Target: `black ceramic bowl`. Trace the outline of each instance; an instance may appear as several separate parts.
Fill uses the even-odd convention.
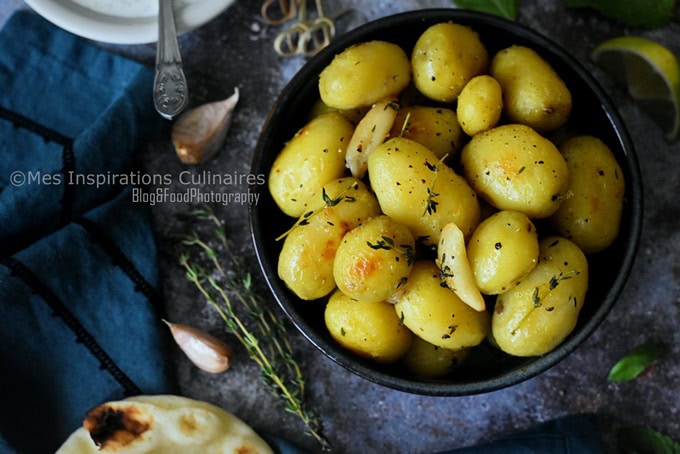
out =
[[[277,276],[277,262],[282,243],[274,239],[290,227],[294,220],[283,215],[272,200],[265,185],[254,186],[252,190],[260,194],[259,203],[250,207],[250,218],[253,240],[260,265],[273,294],[282,308],[302,334],[320,350],[339,364],[360,376],[388,387],[419,394],[452,396],[481,393],[513,385],[545,371],[566,357],[595,330],[613,306],[624,285],[633,264],[641,229],[642,207],[641,178],[632,142],[620,117],[612,103],[586,69],[563,49],[541,35],[519,24],[488,15],[454,9],[437,9],[416,11],[387,17],[364,25],[334,40],[329,47],[308,61],[283,90],[273,107],[261,133],[252,164],[252,173],[268,175],[276,155],[306,120],[310,107],[318,97],[318,75],[337,53],[355,43],[378,39],[399,44],[409,54],[418,36],[430,25],[448,21],[470,26],[478,32],[490,55],[512,44],[525,45],[535,50],[550,63],[567,84],[573,96],[573,108],[569,122],[570,133],[592,134],[602,139],[614,152],[625,174],[626,182],[625,202],[620,233],[616,242],[604,252],[590,257],[589,290],[575,330],[559,347],[544,356],[527,358],[510,357],[482,345],[474,356],[475,360],[458,369],[454,375],[439,379],[425,379],[412,377],[401,367],[379,365],[363,359],[340,347],[329,335],[323,321],[324,301],[305,302],[297,298]]]

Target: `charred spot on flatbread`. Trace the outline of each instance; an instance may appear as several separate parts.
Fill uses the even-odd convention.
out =
[[[128,445],[139,439],[152,425],[152,419],[134,406],[127,406],[117,407],[110,404],[103,404],[92,409],[87,413],[83,423],[84,429],[88,431],[92,440],[100,450],[116,450]]]
[[[273,454],[272,450],[267,444],[252,428],[232,414],[209,403],[173,395],[159,395],[155,396],[137,396],[118,401],[111,401],[94,408],[87,413],[82,426],[72,433],[62,446],[58,449],[56,454],[125,454],[146,452],[151,453],[203,453],[207,451],[234,454]]]

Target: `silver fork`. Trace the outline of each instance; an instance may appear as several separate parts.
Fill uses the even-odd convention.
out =
[[[189,99],[186,78],[183,71],[181,57],[177,38],[172,0],[159,0],[159,11],[158,20],[159,28],[156,61],[156,68],[153,97],[156,110],[166,119],[171,119],[179,114],[187,106]]]

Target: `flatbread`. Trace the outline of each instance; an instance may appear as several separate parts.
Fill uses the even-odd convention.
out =
[[[173,395],[159,395],[157,396],[138,396],[119,401],[109,402],[99,405],[88,412],[81,428],[77,429],[58,450],[57,454],[115,453],[126,454],[157,453],[168,454],[193,452],[210,453],[267,454],[274,453],[264,440],[257,435],[251,427],[233,415],[213,405],[203,402]]]

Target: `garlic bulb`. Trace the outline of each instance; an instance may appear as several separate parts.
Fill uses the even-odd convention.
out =
[[[175,342],[191,361],[195,365],[202,370],[212,373],[220,373],[225,371],[230,368],[232,360],[233,352],[230,347],[220,340],[197,329],[186,325],[173,323],[163,320],[170,329]]]
[[[172,131],[172,141],[177,155],[182,163],[189,164],[197,164],[213,157],[219,150],[223,143],[230,125],[233,112],[239,100],[239,90],[235,87],[234,94],[225,100],[204,104],[188,111],[181,115],[178,120],[174,123]]]

